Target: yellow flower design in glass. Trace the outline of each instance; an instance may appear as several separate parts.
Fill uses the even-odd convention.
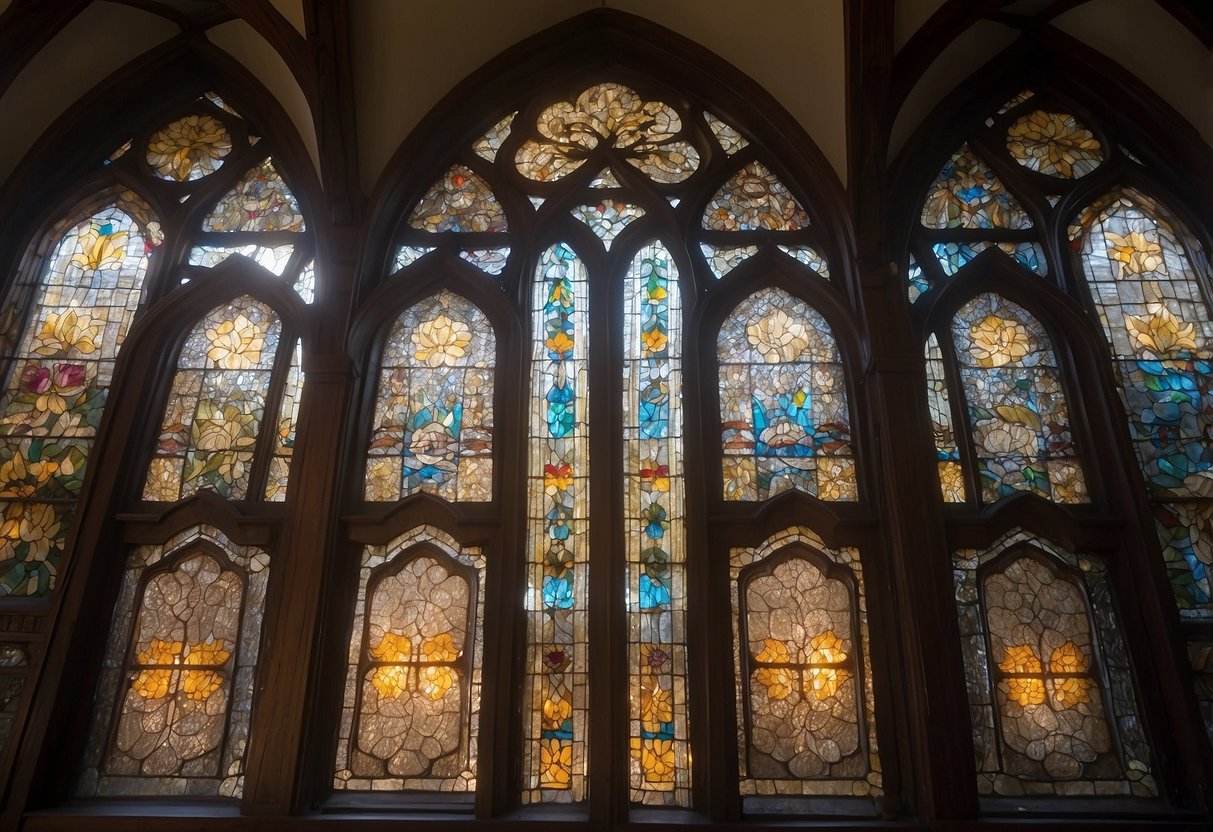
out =
[[[113,231],[112,223],[99,224],[94,222],[78,239],[78,249],[71,259],[71,263],[87,271],[110,270],[120,269],[126,253],[126,244],[129,236],[127,231]]]
[[[229,133],[220,121],[208,115],[190,115],[175,121],[153,134],[149,142],[146,156],[148,163],[161,178],[183,182],[198,179],[218,169],[222,159],[232,150],[232,141]]]
[[[786,699],[794,690],[799,676],[799,686],[806,700],[823,702],[836,695],[839,688],[854,675],[849,668],[851,661],[845,642],[831,629],[811,637],[807,646],[791,645],[777,639],[764,638],[760,652],[754,657],[755,664],[763,665],[755,670],[755,679],[765,687],[769,698],[777,700]]]
[[[972,358],[978,367],[987,368],[1000,367],[1021,360],[1034,350],[1031,336],[1022,323],[1016,320],[995,315],[988,315],[970,327],[972,346],[970,350]]]
[[[145,699],[162,699],[180,692],[192,701],[205,701],[222,687],[225,678],[219,670],[232,656],[221,639],[195,643],[187,646],[184,642],[153,639],[137,655],[137,666],[142,666],[132,681],[132,690]]]
[[[564,789],[569,787],[571,779],[572,751],[571,745],[562,745],[558,739],[550,739],[540,741],[540,788],[557,788]]]
[[[459,659],[461,651],[454,643],[450,633],[442,633],[430,638],[414,640],[401,633],[386,632],[380,642],[370,650],[373,661],[386,663],[376,669],[371,681],[380,698],[396,698],[410,692],[419,693],[434,701],[440,700],[457,681],[457,670],[450,665]]]
[[[431,367],[456,366],[458,360],[464,356],[472,342],[473,336],[466,323],[441,314],[431,320],[423,321],[411,337],[414,348],[415,359]]]
[[[791,362],[797,360],[809,345],[810,341],[809,330],[803,321],[792,317],[780,309],[775,309],[760,320],[750,323],[746,328],[747,340],[758,352],[766,363]]]
[[[1007,147],[1012,157],[1021,165],[1044,174],[1070,179],[1083,176],[1095,169],[1104,160],[1101,144],[1090,131],[1079,124],[1073,115],[1036,110],[1017,119],[1008,130]]]
[[[1107,253],[1110,260],[1116,261],[1119,265],[1119,277],[1157,272],[1167,274],[1161,244],[1155,235],[1147,235],[1137,231],[1130,231],[1124,236],[1111,232],[1105,232],[1105,239],[1108,244]]]
[[[1089,660],[1073,641],[1068,641],[1051,652],[1047,673],[1035,649],[1027,644],[1008,646],[998,667],[1007,677],[1008,697],[1022,707],[1038,706],[1046,703],[1046,686],[1052,690],[1052,706],[1062,711],[1091,701],[1090,692],[1092,681],[1088,673]]]
[[[48,357],[65,355],[73,351],[81,355],[88,355],[97,352],[105,324],[104,320],[85,313],[77,313],[73,309],[60,313],[50,312],[34,341],[33,352],[39,355]]]
[[[1148,316],[1124,315],[1125,324],[1134,345],[1145,358],[1156,360],[1180,357],[1178,353],[1197,350],[1195,326],[1191,323],[1187,323],[1173,313],[1163,302],[1147,303]]]
[[[244,314],[239,314],[236,318],[222,321],[218,327],[208,328],[205,334],[211,346],[207,353],[207,357],[223,369],[239,370],[252,368],[260,363],[262,351],[265,345],[265,332],[258,324],[249,320]]]

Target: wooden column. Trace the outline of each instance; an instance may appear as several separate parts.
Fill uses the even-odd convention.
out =
[[[874,626],[889,636],[894,629],[900,639],[885,646],[900,684],[877,694],[878,722],[886,772],[897,765],[900,777],[889,778],[890,784],[904,783],[900,794],[888,795],[885,814],[916,814],[925,820],[973,817],[976,813],[976,780],[952,577],[937,481],[932,477],[930,433],[917,428],[930,423],[926,405],[922,346],[911,329],[899,253],[891,250],[887,148],[892,117],[888,105],[893,63],[893,5],[879,0],[849,0],[845,8],[848,57],[848,189],[856,237],[856,262],[860,280],[860,302],[870,336],[871,350],[863,386],[882,486],[877,492],[889,584],[872,588],[874,614],[900,622],[896,628]],[[876,609],[882,592],[890,608],[883,613]],[[914,806],[898,805],[899,798],[912,802]]]

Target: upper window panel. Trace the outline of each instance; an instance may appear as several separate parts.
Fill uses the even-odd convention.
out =
[[[957,151],[942,168],[931,188],[921,214],[922,226],[936,229],[1023,229],[1032,227],[1032,222],[1013,195],[1008,192],[999,178],[979,156],[966,144]]]
[[[764,289],[744,300],[726,319],[717,338],[725,500],[762,501],[790,488],[826,500],[858,500],[855,466],[851,446],[845,377],[838,347],[825,319],[807,304],[779,289]]]
[[[621,84],[605,83],[586,88],[574,101],[559,101],[541,112],[535,127],[537,134],[525,140],[516,155],[517,169],[528,179],[544,182],[563,178],[581,166],[589,152],[602,145],[610,148],[627,163],[638,169],[656,183],[676,183],[685,180],[699,168],[699,152],[685,139],[682,119],[674,109],[663,102],[645,100],[635,91]]]
[[[1039,322],[1024,308],[997,295],[986,292],[972,299],[957,312],[952,322],[952,338],[972,439],[982,502],[989,503],[1024,490],[1061,503],[1089,502],[1083,471],[1074,446],[1061,374],[1049,337]]]
[[[267,158],[258,165],[250,169],[238,183],[222,197],[203,223],[203,230],[214,232],[268,232],[273,231],[300,232],[305,230],[305,224],[296,199],[275,168],[271,159]]]
[[[44,595],[53,588],[108,392],[118,353],[140,304],[151,251],[161,242],[160,225],[145,202],[131,192],[125,192],[104,207],[58,226],[60,236],[44,269],[28,282],[19,285],[7,313],[6,333],[0,337],[0,367],[7,371],[0,403],[0,595]],[[19,317],[23,308],[30,310],[24,325]]]
[[[417,229],[433,233],[450,232],[495,232],[507,230],[506,218],[502,207],[484,179],[463,165],[455,165],[429,190],[410,215],[409,225]]]
[[[1079,178],[1093,171],[1103,160],[1102,148],[1098,139],[1071,114],[1036,110],[1018,117],[1007,130],[1007,149],[1014,160],[1027,169],[1055,177],[1070,179]]]
[[[172,181],[190,181],[199,179],[217,171],[233,148],[232,138],[226,126],[212,115],[188,115],[176,120],[153,133],[147,146],[146,161],[160,178]]]
[[[769,169],[759,162],[751,162],[735,173],[710,200],[703,218],[703,227],[710,230],[725,231],[750,231],[762,229],[774,231],[789,231],[808,228],[809,217],[798,201]]]
[[[270,443],[259,441],[280,343],[281,323],[276,313],[263,303],[245,295],[211,311],[195,327],[182,348],[155,451],[147,475],[142,498],[153,501],[176,501],[207,488],[228,499],[241,500],[248,496],[259,448]]]
[[[488,501],[492,499],[493,473],[493,401],[496,348],[493,329],[482,311],[464,298],[445,290],[408,308],[390,328],[382,354],[373,428],[367,455],[365,498],[374,501],[393,501],[422,491],[452,501]]]

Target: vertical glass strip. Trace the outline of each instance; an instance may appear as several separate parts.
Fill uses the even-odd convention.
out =
[[[933,332],[928,337],[925,352],[928,403],[933,430],[941,492],[945,503],[963,503],[967,498],[963,472],[952,423],[952,414],[942,354],[936,336]]]
[[[529,567],[527,596],[528,634],[523,802],[576,802],[585,798],[587,690],[586,679],[589,479],[588,474],[587,333],[586,268],[571,248],[561,242],[546,250],[540,258],[534,286],[528,491]]]
[[[632,261],[625,284],[623,391],[625,503],[624,531],[628,568],[627,598],[630,720],[630,798],[635,803],[688,806],[690,777],[686,700],[684,479],[682,465],[681,362],[680,302],[676,269],[665,246],[656,241],[643,247]]]

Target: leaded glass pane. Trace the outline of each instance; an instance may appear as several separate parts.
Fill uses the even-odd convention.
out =
[[[792,488],[824,500],[852,501],[858,499],[855,467],[851,449],[846,390],[840,354],[828,324],[816,310],[779,289],[764,289],[747,298],[725,319],[717,340],[723,457],[723,487],[725,500],[761,501]]]
[[[300,404],[304,381],[302,366],[302,340],[297,340],[292,355],[278,411],[278,422],[265,490],[265,499],[274,502],[285,501],[293,453],[295,446]]]
[[[1093,171],[1103,160],[1103,151],[1099,140],[1071,114],[1037,110],[1019,117],[1007,130],[1007,150],[1015,161],[1030,170],[1059,178],[1074,179],[1084,176]]]
[[[4,332],[0,334],[0,372],[8,371],[0,402],[0,595],[44,595],[53,589],[85,475],[89,453],[101,418],[118,353],[138,309],[152,247],[160,242],[159,225],[145,204],[131,193],[77,223],[65,226],[37,283],[18,286],[5,314]]]
[[[997,795],[1122,795],[1157,796],[1157,786],[1151,773],[1150,753],[1142,733],[1124,639],[1115,616],[1106,567],[1101,559],[1068,553],[1024,532],[1012,531],[986,551],[961,550],[953,557],[956,591],[973,724],[979,792]],[[1012,557],[999,556],[1014,549]]]
[[[439,180],[430,189],[414,208],[408,220],[412,228],[432,233],[449,232],[503,232],[508,229],[504,211],[488,184],[482,177],[463,165],[455,165]]]
[[[221,198],[203,222],[202,230],[212,232],[269,232],[273,231],[300,232],[305,231],[305,223],[296,199],[273,165],[272,159],[268,158],[249,170],[237,184]]]
[[[232,147],[231,135],[220,121],[209,115],[190,115],[177,120],[160,129],[150,137],[145,159],[158,177],[172,181],[193,181],[208,175],[219,169]]]
[[[980,294],[961,307],[952,322],[952,334],[982,488],[981,501],[990,503],[1023,490],[1060,503],[1089,502],[1083,471],[1071,435],[1069,414],[1060,372],[1049,337],[1037,320],[1021,306],[992,293]]]
[[[921,224],[927,228],[944,229],[957,228],[974,229],[1026,229],[1032,227],[1032,222],[1013,195],[1006,190],[1002,182],[966,143],[945,164],[930,189],[921,214]]]
[[[424,491],[451,501],[489,501],[493,494],[493,398],[496,349],[494,330],[481,310],[462,297],[444,290],[408,308],[389,330],[382,354],[373,428],[366,460],[365,499],[376,501],[392,501]]]
[[[681,302],[677,271],[665,246],[656,241],[643,246],[632,261],[625,280],[624,360],[623,373],[625,535],[628,567],[627,608],[629,617],[630,781],[632,801],[647,804],[688,806],[690,781],[686,682],[684,477],[682,467],[682,429]]]
[[[528,478],[529,576],[525,605],[528,619],[527,674],[524,697],[524,801],[566,802],[583,800],[586,793],[586,744],[588,693],[586,682],[587,642],[587,590],[589,489],[587,352],[588,322],[586,268],[569,246],[559,242],[542,253],[534,283]]]
[[[928,404],[934,437],[941,492],[945,502],[957,503],[966,501],[966,486],[957,443],[952,424],[952,414],[942,355],[936,336],[932,333],[928,338],[926,348],[926,367]]]
[[[778,231],[803,229],[809,227],[809,217],[799,202],[775,175],[762,163],[754,161],[741,168],[720,188],[708,203],[703,218],[703,227],[710,230],[723,231],[744,231],[764,229]]]
[[[743,796],[776,795],[877,797],[884,791],[874,727],[872,686],[862,567],[855,549],[830,550],[812,531],[794,527],[776,535],[755,549],[731,549],[730,567],[737,694],[740,789]]]
[[[225,498],[239,500],[247,496],[261,423],[263,418],[282,325],[273,309],[247,295],[213,309],[195,326],[181,350],[156,448],[147,473],[142,498],[152,501],[175,501],[209,488]]]
[[[335,789],[363,791],[406,790],[474,793],[481,681],[484,559],[478,549],[460,549],[448,535],[428,526],[409,532],[386,546],[368,546],[363,556],[333,785]]]
[[[596,204],[579,206],[572,211],[573,216],[587,225],[609,250],[613,241],[628,225],[644,216],[646,212],[641,207],[613,200],[607,199]]]
[[[131,795],[240,797],[243,789],[243,766],[270,558],[260,549],[235,546],[218,531],[201,526],[181,534],[161,546],[141,546],[131,555],[124,573],[100,677],[78,797]]]

